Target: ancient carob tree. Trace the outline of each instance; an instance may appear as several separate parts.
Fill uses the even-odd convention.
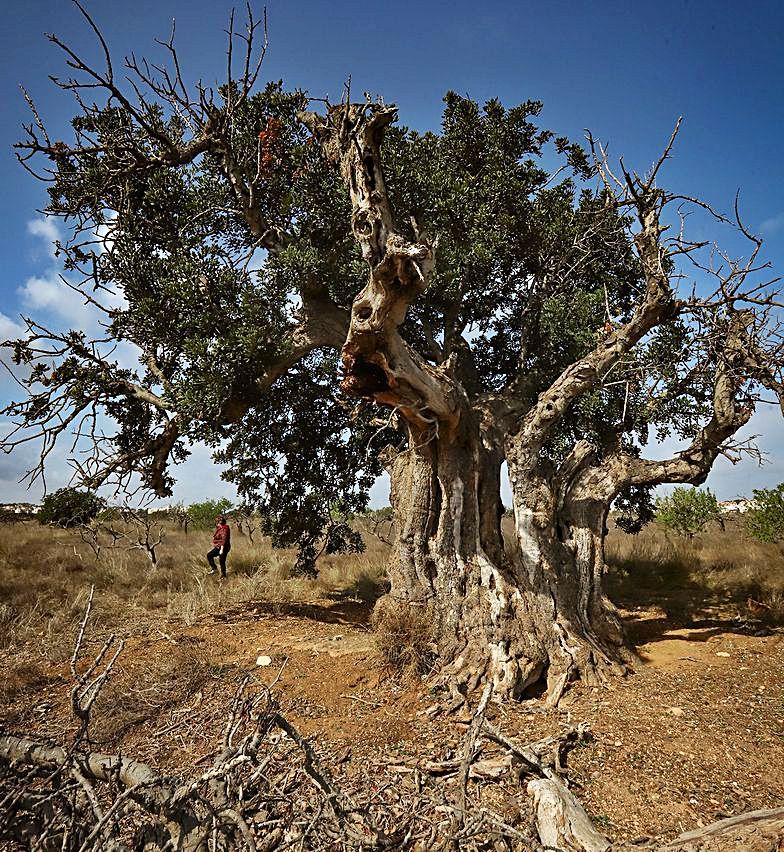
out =
[[[258,28],[253,22],[241,38],[231,29],[227,81],[215,90],[183,81],[173,40],[162,45],[170,64],[154,66],[130,57],[117,75],[107,48],[102,69],[91,67],[60,41],[75,76],[57,84],[76,95],[79,110],[69,141],[52,140],[37,112],[18,151],[23,163],[50,184],[48,213],[71,224],[72,234],[59,245],[68,283],[104,314],[103,343],[81,331],[59,332],[29,319],[29,337],[5,344],[23,366],[30,397],[6,410],[22,427],[5,445],[39,433],[46,454],[60,435],[75,431],[95,450],[78,470],[86,484],[135,481],[162,495],[171,487],[171,468],[197,439],[214,443],[245,499],[261,507],[277,544],[299,543],[306,568],[323,545],[332,551],[358,545],[342,516],[365,505],[369,486],[384,464],[390,473],[399,536],[391,569],[392,592],[380,605],[428,608],[446,675],[459,693],[491,681],[496,696],[516,696],[541,683],[554,703],[572,678],[601,681],[628,662],[621,626],[602,590],[604,528],[612,501],[629,510],[630,529],[650,510],[649,491],[659,483],[701,483],[720,454],[736,455],[745,448],[733,438],[762,400],[784,401],[782,344],[775,320],[781,301],[760,260],[760,240],[701,203],[662,189],[658,177],[676,136],[646,176],[611,166],[602,147],[589,137],[586,149],[537,127],[538,102],[507,108],[447,94],[441,131],[422,134],[397,126],[397,109],[372,98],[326,103],[274,83],[259,89]],[[677,214],[689,205],[748,242],[748,256],[737,262],[686,236]],[[504,461],[511,481],[516,542],[502,542],[500,480]],[[683,438],[687,449],[661,462],[641,455],[651,434]],[[139,366],[123,364],[106,347],[117,340],[134,346]]]

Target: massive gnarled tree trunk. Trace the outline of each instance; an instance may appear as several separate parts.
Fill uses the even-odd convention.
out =
[[[559,482],[550,483],[510,467],[513,488],[516,544],[505,551],[501,533],[500,474],[501,452],[486,448],[473,412],[464,413],[459,434],[447,440],[411,433],[411,448],[397,457],[391,470],[393,502],[400,531],[396,553],[390,565],[393,600],[426,607],[433,617],[439,653],[456,687],[470,690],[486,679],[492,680],[496,694],[518,698],[541,681],[546,683],[551,701],[557,701],[570,677],[580,675],[591,683],[611,672],[620,672],[631,655],[623,648],[623,635],[612,606],[602,594],[603,542],[608,503],[575,489],[565,470]]]
[[[346,104],[331,109],[326,118],[310,113],[302,116],[342,175],[352,200],[352,228],[369,270],[368,283],[354,301],[348,335],[342,350],[344,391],[392,408],[406,425],[409,446],[391,463],[392,499],[400,533],[391,568],[390,604],[427,608],[445,673],[454,690],[464,694],[489,680],[498,696],[517,697],[539,684],[546,686],[549,702],[557,703],[570,679],[579,677],[593,684],[624,671],[633,656],[625,646],[620,620],[602,590],[606,521],[612,501],[627,485],[703,481],[723,442],[748,420],[751,411],[735,405],[732,361],[748,355],[742,321],[724,324],[726,358],[715,373],[714,416],[685,453],[665,462],[649,462],[624,453],[620,441],[601,451],[584,439],[556,463],[543,450],[575,400],[590,391],[652,329],[677,317],[683,307],[670,288],[667,251],[662,244],[659,215],[664,200],[651,181],[638,183],[633,202],[640,227],[635,239],[644,287],[636,306],[623,325],[606,327],[593,349],[567,368],[530,403],[512,388],[501,394],[470,393],[464,370],[465,345],[443,346],[441,358],[423,358],[398,333],[409,307],[425,288],[436,259],[436,241],[421,233],[415,221],[405,235],[396,229],[381,166],[382,133],[397,113],[382,104]],[[501,532],[500,467],[507,460],[513,496],[516,546],[505,549]]]
[[[504,446],[492,406],[470,401],[459,377],[457,356],[433,367],[409,348],[397,332],[408,307],[425,286],[435,253],[434,243],[416,233],[414,243],[396,233],[383,182],[379,150],[382,131],[395,114],[393,109],[364,105],[350,105],[333,113],[330,124],[308,115],[327,152],[343,172],[353,203],[353,229],[370,269],[368,285],[355,299],[348,338],[343,348],[344,390],[393,407],[408,422],[408,448],[391,465],[392,496],[400,532],[397,551],[391,567],[392,600],[425,607],[432,614],[439,654],[455,688],[465,692],[490,679],[498,695],[519,696],[539,681],[546,681],[551,700],[557,701],[570,677],[580,674],[592,680],[600,673],[622,668],[622,632],[601,591],[603,529],[610,501],[588,498],[572,489],[571,475],[579,469],[580,451],[549,479],[538,471],[536,458]],[[500,468],[505,454],[509,456],[518,546],[505,553],[501,531]]]

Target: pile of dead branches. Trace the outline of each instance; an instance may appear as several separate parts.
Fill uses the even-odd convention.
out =
[[[22,849],[71,852],[94,850],[180,850],[187,852],[302,850],[571,850],[590,852],[621,849],[597,830],[565,782],[565,759],[570,749],[590,739],[586,726],[566,726],[558,735],[521,746],[491,723],[484,715],[493,691],[487,686],[471,718],[460,753],[449,760],[368,765],[363,774],[336,780],[336,760],[329,769],[319,750],[284,717],[274,693],[282,671],[267,685],[254,674],[245,674],[228,708],[221,744],[207,769],[193,769],[180,777],[162,775],[150,766],[119,754],[103,754],[92,749],[91,712],[124,647],[110,636],[90,662],[81,660],[93,598],[91,593],[71,660],[71,705],[78,727],[68,744],[45,742],[0,729],[0,837]],[[678,850],[771,849],[784,835],[784,809],[742,815],[683,836],[671,844],[645,843],[646,848]]]

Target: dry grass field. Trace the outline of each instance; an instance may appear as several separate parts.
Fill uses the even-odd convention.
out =
[[[384,590],[388,546],[368,535],[366,553],[321,559],[318,579],[291,577],[294,555],[235,533],[226,582],[205,574],[209,534],[168,528],[155,569],[139,550],[103,549],[98,560],[76,533],[27,522],[3,525],[0,546],[0,727],[65,741],[71,731],[68,661],[90,588],[96,589],[88,650],[98,648],[110,632],[126,640],[125,649],[97,704],[91,736],[103,749],[131,754],[166,772],[184,771],[215,752],[225,720],[227,703],[240,677],[264,654],[281,673],[276,689],[285,714],[335,767],[338,777],[364,778],[369,785],[406,783],[412,768],[429,759],[449,759],[458,750],[466,729],[464,720],[425,714],[433,699],[427,674],[392,666],[390,661],[427,663],[427,636],[421,625],[376,635],[370,626],[373,603]],[[589,722],[595,741],[570,756],[570,781],[596,823],[617,841],[655,835],[667,837],[726,815],[784,804],[784,550],[749,542],[738,519],[728,521],[725,531],[715,530],[688,541],[667,536],[653,525],[635,538],[613,529],[608,541],[608,591],[620,609],[640,656],[636,671],[606,691],[573,686],[558,710],[544,710],[536,700],[491,709],[494,722],[521,741],[532,741],[567,720]]]
[[[720,612],[723,617],[758,618],[771,626],[784,623],[784,550],[780,544],[766,544],[753,540],[746,534],[742,516],[728,516],[724,530],[713,528],[690,539],[667,533],[653,523],[636,536],[629,536],[618,530],[610,532],[607,544],[607,560],[610,566],[606,590],[617,604],[633,607],[644,605],[659,607],[672,623],[687,623],[705,612]]]
[[[294,601],[304,604],[337,594],[375,600],[384,581],[388,547],[369,535],[367,551],[359,555],[322,557],[318,580],[290,577],[296,554],[273,549],[265,539],[252,541],[235,530],[229,562],[230,582],[221,582],[214,576],[208,576],[205,555],[210,546],[210,534],[193,530],[186,534],[174,525],[165,525],[165,539],[158,549],[158,565],[154,570],[142,550],[120,547],[103,549],[97,558],[75,531],[41,526],[33,521],[2,525],[4,535],[0,536],[0,647],[20,655],[32,652],[48,660],[63,661],[70,655],[76,628],[81,617],[90,587],[96,586],[94,613],[100,628],[132,636],[135,631],[161,629],[170,622],[191,625],[206,614],[220,611],[230,606],[259,600],[281,605]]]

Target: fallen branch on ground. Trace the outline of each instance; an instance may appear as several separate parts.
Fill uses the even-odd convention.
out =
[[[615,844],[598,831],[564,779],[567,752],[591,737],[586,725],[568,726],[558,734],[522,746],[484,717],[492,691],[487,688],[473,715],[459,757],[416,765],[368,764],[355,773],[335,777],[316,747],[284,716],[272,691],[280,675],[269,685],[259,683],[251,673],[242,677],[230,706],[220,746],[208,766],[181,777],[165,776],[146,764],[121,755],[93,752],[90,739],[91,711],[119,656],[111,636],[87,665],[81,664],[93,599],[90,595],[71,659],[71,705],[79,726],[70,744],[40,742],[26,735],[0,731],[0,839],[12,839],[28,850],[74,852],[178,849],[184,852],[275,852],[279,850],[462,850],[608,852],[645,848],[666,852],[717,852],[741,849],[769,851],[784,838],[784,809],[751,812],[690,832],[673,841],[630,846]],[[493,785],[491,797],[481,792]]]

